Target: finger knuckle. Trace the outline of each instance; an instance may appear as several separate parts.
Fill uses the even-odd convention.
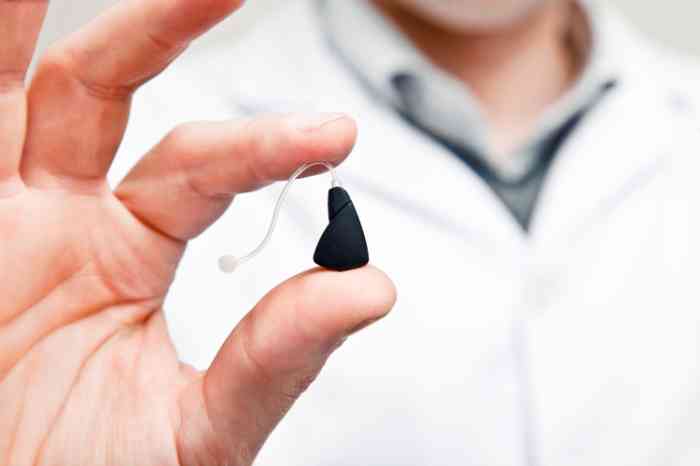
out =
[[[164,152],[171,161],[175,170],[179,171],[181,178],[190,192],[196,196],[219,200],[228,200],[232,199],[232,193],[213,190],[207,181],[206,176],[201,176],[201,168],[211,160],[207,156],[207,151],[201,148],[201,132],[203,123],[195,122],[187,122],[177,126],[167,135],[161,145]]]
[[[262,360],[261,354],[262,350],[254,332],[256,317],[254,312],[243,322],[240,328],[240,342],[239,347],[241,355],[253,378],[258,379],[263,382],[268,383],[272,380],[272,376],[268,371]]]
[[[192,152],[192,148],[196,141],[196,136],[201,128],[201,124],[196,122],[187,122],[183,123],[180,123],[169,132],[164,141],[168,150],[183,158],[191,154]]]
[[[89,78],[79,72],[73,52],[69,47],[60,44],[51,46],[42,58],[37,66],[35,77],[35,82],[66,82],[71,81],[81,87],[87,95],[102,100],[124,101],[130,98],[137,85],[123,85],[97,82],[93,78]]]
[[[36,76],[51,75],[64,75],[68,74],[69,64],[69,57],[63,48],[56,45],[51,45],[47,50],[38,63],[36,71]]]
[[[156,51],[165,54],[169,54],[175,51],[184,47],[183,43],[172,42],[164,37],[163,37],[152,32],[146,32],[145,35],[146,38]]]
[[[285,400],[292,402],[296,400],[308,390],[318,377],[320,371],[314,370],[297,376],[292,378],[288,384],[283,388],[282,395]]]
[[[261,121],[256,119],[249,119],[242,123],[240,129],[240,137],[235,145],[234,151],[237,158],[245,169],[247,179],[250,180],[253,187],[257,187],[264,183],[269,177],[266,171],[265,164],[260,164],[260,159],[265,153],[269,152],[269,143],[266,131],[261,128]]]
[[[299,285],[300,291],[291,306],[294,317],[293,321],[296,327],[295,329],[300,336],[309,344],[317,346],[322,344],[327,341],[329,337],[327,327],[327,315],[317,313],[317,307],[311,304],[320,298],[324,291],[321,286],[313,280],[302,281]]]
[[[4,70],[0,69],[0,94],[7,94],[15,92],[24,88],[25,72],[22,70],[16,70],[8,69]]]

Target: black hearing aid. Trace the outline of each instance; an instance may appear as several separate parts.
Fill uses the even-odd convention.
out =
[[[339,271],[345,271],[366,266],[369,261],[368,249],[363,229],[350,196],[342,187],[336,186],[329,191],[328,204],[329,223],[318,243],[314,256],[315,263],[324,268]]]
[[[365,235],[359,217],[349,194],[341,185],[334,168],[329,162],[313,162],[301,166],[290,178],[277,201],[270,226],[265,237],[259,245],[247,255],[239,257],[229,255],[219,258],[219,268],[226,273],[233,273],[240,265],[258,255],[269,242],[276,226],[281,208],[287,196],[294,181],[309,169],[318,166],[323,166],[332,174],[333,184],[328,194],[328,212],[329,222],[318,243],[313,258],[315,263],[327,269],[341,272],[363,267],[369,263],[369,255]]]

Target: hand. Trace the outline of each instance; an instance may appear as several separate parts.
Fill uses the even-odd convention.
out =
[[[250,465],[271,430],[317,374],[327,358],[347,335],[386,314],[395,302],[395,289],[383,273],[370,267],[345,273],[312,270],[295,277],[270,292],[235,329],[206,373],[200,373],[178,362],[167,333],[161,306],[187,242],[222,215],[235,195],[286,177],[305,161],[328,160],[340,164],[354,144],[356,128],[348,117],[272,117],[242,122],[185,124],[166,136],[133,170],[113,193],[104,179],[125,130],[132,92],[170,63],[191,40],[233,11],[241,0],[125,0],[67,40],[51,48],[40,62],[31,85],[25,89],[24,78],[48,3],[37,0],[0,0],[0,323],[0,465],[36,465],[79,466]]]

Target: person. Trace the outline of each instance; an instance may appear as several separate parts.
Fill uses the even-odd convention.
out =
[[[3,464],[140,465],[358,465],[491,464],[516,466],[613,464],[692,465],[700,460],[696,434],[700,425],[697,292],[699,213],[697,206],[697,65],[639,36],[609,5],[569,0],[430,1],[424,0],[288,1],[236,46],[226,43],[180,60],[137,94],[125,134],[133,91],[171,63],[193,39],[241,5],[235,0],[180,2],[126,0],[47,53],[25,93],[22,84],[46,2],[1,2],[0,23],[7,39],[0,46],[0,123],[3,145],[0,264],[7,273],[0,289],[0,456]],[[365,226],[372,262],[384,267],[401,295],[392,316],[358,334],[393,308],[397,293],[387,275],[372,267],[341,273],[313,269],[287,281],[255,303],[276,281],[308,266],[314,238],[322,232],[327,177],[299,181],[282,212],[280,231],[263,254],[228,277],[216,271],[215,257],[256,243],[266,228],[276,192],[265,190],[241,196],[231,214],[221,217],[234,196],[287,177],[304,162],[344,160],[352,148],[353,155],[337,170]],[[349,334],[312,388],[286,413]],[[139,159],[173,125],[179,125]]]

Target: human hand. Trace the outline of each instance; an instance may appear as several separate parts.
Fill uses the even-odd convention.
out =
[[[269,117],[247,121],[191,123],[178,127],[149,152],[113,192],[105,178],[126,127],[131,97],[136,88],[166,67],[196,37],[237,8],[241,0],[125,0],[51,50],[41,59],[31,85],[24,87],[24,78],[48,3],[40,0],[0,0],[0,269],[4,274],[0,286],[0,465],[82,466],[250,465],[271,430],[318,373],[328,357],[347,335],[387,314],[395,300],[395,290],[385,274],[371,267],[342,273],[314,269],[293,278],[271,291],[235,328],[207,372],[199,372],[179,362],[166,330],[162,305],[187,242],[203,231],[225,211],[235,195],[285,178],[304,162],[327,160],[339,164],[351,150],[357,129],[350,119],[341,115]]]

